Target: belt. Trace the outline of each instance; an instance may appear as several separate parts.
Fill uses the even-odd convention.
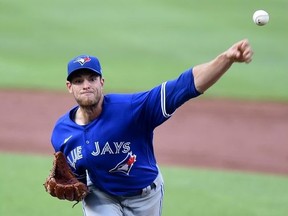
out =
[[[152,190],[156,189],[156,185],[154,182],[152,183],[146,187],[141,190],[134,192],[129,193],[125,195],[125,197],[129,197],[143,195],[141,196],[149,194]]]
[[[144,195],[149,193],[154,189],[156,189],[156,185],[153,181],[153,183],[146,187],[141,190],[141,194],[139,195]]]

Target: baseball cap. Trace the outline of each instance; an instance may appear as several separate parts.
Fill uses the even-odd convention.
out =
[[[97,57],[93,56],[85,55],[79,55],[68,62],[68,66],[67,70],[68,74],[67,76],[67,80],[69,80],[71,79],[71,75],[75,72],[82,69],[87,69],[101,76],[102,76],[102,71],[100,63]]]

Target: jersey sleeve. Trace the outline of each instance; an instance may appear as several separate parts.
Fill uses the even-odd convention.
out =
[[[134,95],[133,103],[134,109],[134,116],[137,122],[145,122],[147,127],[153,129],[155,128],[171,117],[174,112],[178,108],[187,101],[192,98],[199,96],[201,94],[195,89],[194,79],[191,68],[181,74],[178,78],[165,82],[149,91],[137,94]]]
[[[189,69],[180,75],[177,79],[168,81],[163,83],[162,82],[161,91],[161,106],[162,112],[165,117],[170,117],[175,111],[178,108],[183,104],[189,100],[200,95],[201,93],[197,91],[196,87],[195,86],[194,79],[192,71],[192,69]]]

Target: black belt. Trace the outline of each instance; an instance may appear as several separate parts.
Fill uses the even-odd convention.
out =
[[[129,197],[143,195],[150,193],[152,190],[156,189],[156,185],[153,181],[153,183],[149,185],[141,190],[134,192],[128,193],[124,196],[126,197]]]

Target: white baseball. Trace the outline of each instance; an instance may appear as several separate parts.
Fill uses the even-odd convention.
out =
[[[269,15],[266,11],[262,10],[259,10],[255,11],[253,15],[253,19],[254,23],[260,26],[262,26],[268,23],[269,21]]]

